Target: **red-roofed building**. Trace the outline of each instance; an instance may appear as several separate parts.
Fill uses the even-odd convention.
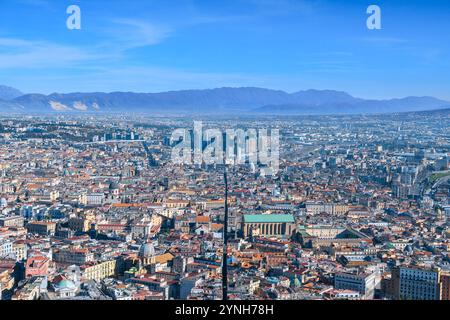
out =
[[[25,275],[28,279],[28,277],[39,276],[46,276],[48,273],[48,269],[50,260],[46,257],[42,256],[34,256],[27,259],[25,269]]]

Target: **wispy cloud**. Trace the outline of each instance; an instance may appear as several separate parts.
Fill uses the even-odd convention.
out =
[[[58,67],[70,65],[84,61],[90,61],[104,59],[106,55],[87,51],[74,46],[62,45],[50,42],[42,41],[31,41],[13,38],[0,38],[0,69],[23,68],[39,68]]]
[[[237,17],[219,16],[197,14],[185,21],[162,24],[131,18],[116,18],[107,20],[107,27],[98,29],[96,34],[101,40],[88,46],[67,45],[49,41],[30,40],[6,37],[0,38],[0,69],[25,68],[39,68],[73,66],[79,63],[98,62],[105,59],[118,62],[127,58],[127,51],[134,49],[157,45],[175,34],[176,30],[196,25],[228,21]],[[45,5],[48,1],[42,0],[22,0],[30,4],[40,4]]]
[[[0,69],[25,68],[39,68],[76,66],[81,63],[89,64],[90,63],[110,61],[119,61],[126,57],[126,51],[131,49],[154,45],[159,43],[170,36],[170,29],[164,26],[160,26],[134,19],[114,19],[114,26],[110,28],[108,34],[103,36],[101,42],[80,46],[68,44],[62,44],[50,41],[30,40],[8,37],[4,37],[0,38]]]
[[[170,27],[147,22],[141,20],[128,18],[123,18],[121,19],[114,19],[113,22],[116,27],[112,27],[109,31],[110,36],[114,38],[114,44],[124,50],[134,48],[149,46],[157,44],[169,37],[174,30]]]

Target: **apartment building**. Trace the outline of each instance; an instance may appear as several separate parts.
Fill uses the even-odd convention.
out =
[[[441,300],[441,290],[442,286],[441,279],[441,272],[439,268],[430,268],[411,266],[401,266],[393,269],[392,274],[393,287],[395,298],[403,300]]]

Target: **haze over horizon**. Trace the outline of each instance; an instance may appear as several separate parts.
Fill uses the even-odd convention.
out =
[[[14,0],[0,3],[0,83],[29,93],[110,92],[152,92],[229,87],[257,87],[294,92],[308,89],[345,91],[353,96],[368,99],[387,99],[411,96],[430,96],[450,101],[450,33],[450,4],[446,1],[375,1],[382,8],[382,30],[367,30],[366,25],[366,9],[372,2],[353,0],[344,3],[335,1],[284,0],[272,1],[239,0],[223,3],[192,0],[180,0],[171,5],[160,1],[84,1]],[[82,30],[68,30],[66,26],[66,8],[72,4],[80,5],[82,15]]]

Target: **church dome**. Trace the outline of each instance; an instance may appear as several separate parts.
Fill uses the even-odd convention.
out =
[[[71,280],[65,279],[59,282],[55,285],[56,287],[57,288],[61,290],[62,289],[70,289],[72,290],[76,288],[76,286]]]
[[[113,181],[114,182],[110,182],[109,187],[110,191],[111,190],[119,189],[119,187],[118,183],[117,183]]]
[[[139,252],[139,256],[145,258],[151,257],[155,255],[155,250],[153,245],[152,242],[146,242],[148,243],[144,243],[140,248]]]

